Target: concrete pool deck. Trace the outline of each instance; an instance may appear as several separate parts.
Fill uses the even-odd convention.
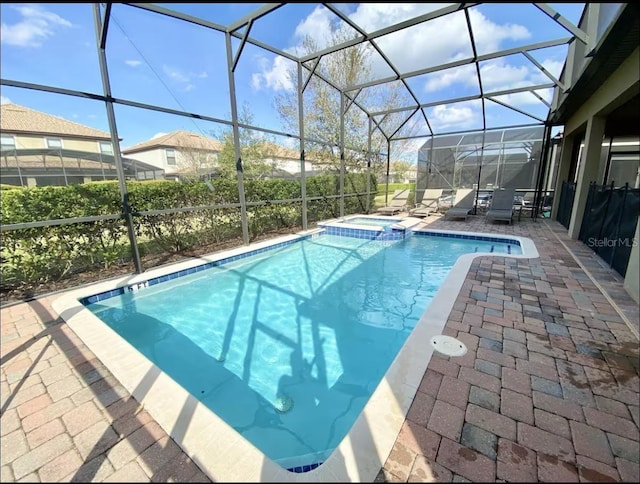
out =
[[[432,215],[423,221],[431,228],[530,237],[538,248],[540,259],[517,259],[491,256],[474,260],[443,332],[464,341],[470,351],[462,357],[443,358],[434,353],[389,457],[380,464],[379,481],[439,480],[503,481],[636,481],[639,473],[638,424],[638,307],[622,289],[621,279],[581,243],[567,239],[565,228],[552,221],[524,219],[511,225],[485,223],[484,217],[470,217],[465,221],[446,221]],[[59,294],[2,309],[1,424],[2,447],[0,479],[4,482],[51,481],[208,482],[208,478],[174,442],[50,307]]]

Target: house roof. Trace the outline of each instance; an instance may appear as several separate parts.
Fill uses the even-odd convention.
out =
[[[261,148],[265,153],[268,156],[281,159],[288,159],[299,160],[300,156],[300,152],[292,149],[269,142],[266,141],[262,143]]]
[[[222,151],[222,144],[218,141],[209,137],[193,132],[179,130],[143,142],[122,150],[123,154],[130,154],[157,148],[165,147],[180,148],[186,148],[211,151]]]
[[[109,133],[45,113],[15,104],[2,104],[0,107],[0,130],[9,133],[40,134],[85,138],[110,140],[111,137]]]

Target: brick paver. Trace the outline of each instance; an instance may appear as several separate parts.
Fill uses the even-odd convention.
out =
[[[601,430],[579,422],[571,421],[570,423],[574,445],[576,454],[583,455],[612,466],[614,458],[606,434]]]
[[[466,356],[445,358],[437,354],[431,359],[401,432],[376,481],[449,481],[566,482],[616,480],[636,482],[639,476],[639,412],[638,340],[609,300],[613,300],[638,332],[638,309],[621,288],[621,279],[581,243],[567,238],[566,229],[555,222],[523,220],[512,225],[486,223],[481,215],[452,223],[433,216],[425,220],[432,228],[514,235],[533,238],[541,257],[533,260],[492,257],[475,258],[443,332],[463,340],[469,350]],[[3,410],[0,429],[2,437],[1,482],[24,480],[92,482],[104,481],[209,482],[205,475],[136,402],[53,311],[47,297],[2,309],[0,393]],[[562,245],[567,245],[607,292],[605,296]]]
[[[537,481],[536,452],[526,448],[506,439],[499,439],[498,445],[497,466],[497,478],[502,479],[508,482],[533,482]]]
[[[541,255],[539,260],[482,259],[473,263],[464,285],[471,290],[458,296],[454,325],[457,337],[475,350],[475,360],[462,363],[453,356],[447,361],[461,364],[457,378],[470,385],[463,429],[457,442],[443,434],[437,462],[452,472],[455,480],[501,480],[509,482],[566,482],[616,480],[632,481],[638,477],[638,400],[638,346],[638,341],[608,301],[557,240],[556,235],[592,266],[596,275],[611,280],[610,272],[591,262],[596,259],[589,251],[581,251],[580,243],[569,240],[553,222],[530,222],[512,227],[484,224],[477,218],[460,224],[437,220],[429,226],[442,229],[461,228],[481,232],[515,233],[533,238]],[[477,454],[495,462],[495,476],[491,479],[472,472],[461,455],[473,456]],[[450,402],[447,392],[439,388],[439,393],[432,393],[437,407],[441,399]],[[625,314],[638,314],[628,311],[630,304],[625,303]],[[478,337],[476,347],[470,336]]]

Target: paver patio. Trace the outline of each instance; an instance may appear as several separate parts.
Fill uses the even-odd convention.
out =
[[[378,477],[377,481],[639,481],[639,434],[638,305],[623,291],[621,279],[581,243],[568,239],[564,227],[553,221],[524,219],[511,225],[486,223],[482,216],[472,216],[462,223],[431,216],[424,221],[432,228],[508,234],[533,238],[540,254],[540,259],[515,259],[507,257],[481,257],[474,262],[443,332],[463,341],[469,349],[465,356],[448,358],[434,353],[400,434]],[[138,482],[208,482],[208,478],[128,393],[50,307],[57,294],[1,309],[1,482],[117,481]]]

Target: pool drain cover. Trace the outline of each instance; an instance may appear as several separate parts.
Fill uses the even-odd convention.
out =
[[[459,340],[449,336],[445,335],[436,335],[431,339],[431,343],[434,349],[448,356],[461,356],[467,353],[467,348],[465,344]]]
[[[287,395],[282,394],[282,395],[277,396],[276,400],[274,404],[274,408],[281,413],[285,413],[289,411],[293,406],[293,402],[292,398]]]

